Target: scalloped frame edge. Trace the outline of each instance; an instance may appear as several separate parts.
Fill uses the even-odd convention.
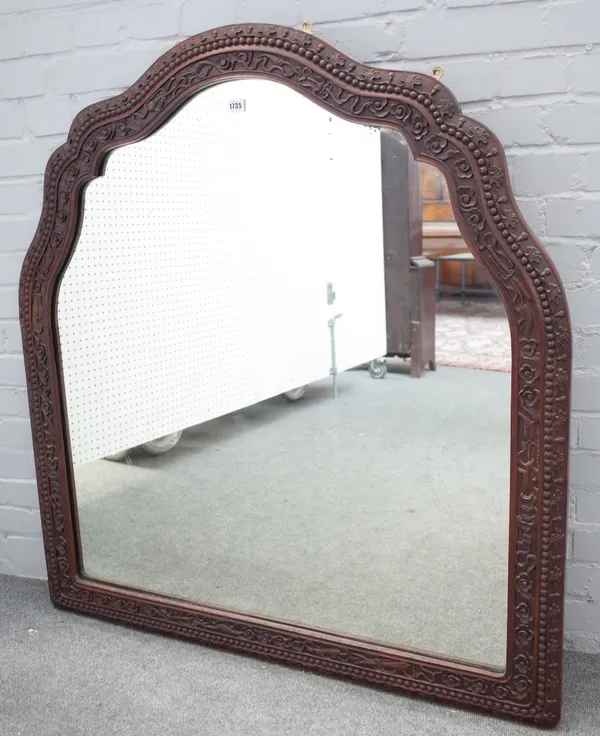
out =
[[[291,28],[264,23],[225,26],[191,37],[164,54],[125,93],[86,108],[75,117],[66,142],[50,158],[45,173],[42,216],[22,267],[19,300],[36,469],[50,595],[56,606],[365,683],[546,726],[554,726],[560,718],[566,537],[571,363],[571,332],[564,290],[548,255],[521,217],[509,183],[506,158],[500,141],[482,123],[462,115],[455,97],[436,78],[415,73],[375,68],[356,62],[320,38]],[[261,77],[285,84],[333,113],[354,122],[390,128],[402,133],[416,158],[434,165],[446,175],[460,233],[504,300],[511,327],[513,359],[511,403],[511,473],[507,661],[504,673],[436,656],[150,594],[83,577],[56,317],[56,301],[60,280],[76,244],[85,185],[100,174],[109,151],[152,134],[197,92],[215,83],[246,76]]]

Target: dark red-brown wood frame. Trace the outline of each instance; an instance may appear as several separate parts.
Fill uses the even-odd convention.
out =
[[[564,571],[566,540],[571,335],[564,290],[546,252],[523,221],[511,191],[504,151],[497,138],[483,125],[463,115],[455,98],[434,76],[367,67],[352,60],[316,36],[280,26],[251,24],[222,27],[186,40],[161,57],[130,89],[118,96],[86,108],[74,119],[67,142],[52,155],[46,168],[42,217],[23,266],[20,287],[20,310],[44,540],[51,598],[60,607],[363,682],[551,726],[559,720],[561,699]],[[250,75],[283,83],[333,113],[352,121],[394,129],[404,136],[417,159],[437,166],[446,175],[460,232],[504,300],[511,326],[513,358],[511,491],[507,653],[506,671],[500,672],[413,651],[132,590],[85,578],[81,571],[75,495],[56,320],[56,298],[61,276],[76,245],[85,184],[100,174],[109,151],[150,135],[195,93],[218,82]],[[274,184],[311,163],[301,157],[281,162],[280,170],[273,172]],[[348,197],[348,217],[360,217],[361,199]],[[311,191],[307,190],[303,208],[310,213]]]

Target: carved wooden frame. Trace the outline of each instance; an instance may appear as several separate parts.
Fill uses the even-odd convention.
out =
[[[377,69],[357,63],[319,38],[287,27],[256,24],[222,27],[184,41],[158,59],[142,77],[123,94],[84,109],[73,121],[67,141],[52,155],[47,166],[40,223],[24,263],[20,282],[20,309],[42,522],[51,598],[57,606],[334,675],[546,725],[558,723],[561,698],[564,574],[566,526],[571,334],[564,291],[548,255],[522,219],[510,187],[503,147],[484,125],[462,115],[454,96],[436,79],[427,75]],[[150,135],[196,92],[217,82],[247,75],[282,82],[332,112],[351,121],[388,127],[403,134],[417,159],[436,165],[446,175],[461,234],[503,297],[511,324],[513,358],[511,491],[507,651],[506,671],[500,673],[459,661],[224,610],[210,608],[87,579],[80,575],[81,559],[56,320],[56,297],[60,279],[75,245],[81,217],[82,191],[87,182],[100,175],[109,151]]]

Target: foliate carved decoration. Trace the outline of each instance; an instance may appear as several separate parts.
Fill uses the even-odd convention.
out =
[[[521,218],[509,184],[503,146],[485,126],[462,115],[454,96],[432,76],[370,68],[355,62],[315,36],[287,28],[260,24],[225,27],[188,39],[163,56],[124,94],[85,109],[75,118],[66,143],[53,154],[47,167],[41,220],[21,273],[20,304],[43,527],[51,596],[58,605],[120,621],[371,683],[546,724],[557,721],[560,707],[570,368],[570,329],[564,293],[550,259]],[[56,344],[57,334],[54,306],[58,281],[75,246],[81,193],[86,183],[99,174],[105,157],[113,148],[147,137],[196,92],[216,82],[248,74],[284,83],[332,112],[353,121],[395,129],[404,135],[417,159],[437,165],[446,174],[460,230],[478,260],[487,268],[505,303],[513,334],[513,430],[508,657],[506,672],[500,673],[407,652],[183,604],[164,598],[131,593],[80,579],[64,401]]]

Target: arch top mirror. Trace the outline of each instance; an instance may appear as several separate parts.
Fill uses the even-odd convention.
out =
[[[486,127],[462,115],[457,101],[436,77],[365,67],[311,34],[280,26],[248,25],[223,27],[187,40],[162,57],[126,93],[83,110],[47,166],[42,217],[23,269],[19,295],[50,593],[62,607],[355,680],[547,725],[556,724],[560,715],[571,330],[561,281],[543,248],[523,221],[510,188],[502,145]]]

